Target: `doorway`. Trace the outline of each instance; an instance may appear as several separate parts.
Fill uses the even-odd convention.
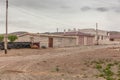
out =
[[[52,48],[53,48],[53,38],[49,38],[49,47]]]

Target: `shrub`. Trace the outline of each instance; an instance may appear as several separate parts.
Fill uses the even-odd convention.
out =
[[[13,42],[17,39],[19,38],[15,35],[9,35],[8,38],[9,41],[10,39],[10,42]]]
[[[3,42],[4,38],[4,36],[2,35],[0,35],[0,42]]]
[[[60,68],[59,70],[59,66],[56,66],[55,71],[58,72],[59,72]]]
[[[96,69],[99,69],[97,70],[102,69],[102,66],[100,64],[96,64]]]
[[[46,49],[46,46],[41,46],[42,49]]]

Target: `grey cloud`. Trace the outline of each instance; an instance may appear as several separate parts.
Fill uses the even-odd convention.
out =
[[[21,27],[24,26],[23,28],[24,30],[24,27],[32,27],[30,28],[36,31],[43,30],[47,30],[52,29],[50,30],[54,30],[56,26],[69,26],[79,24],[81,25],[82,22],[84,22],[83,25],[80,27],[85,28],[83,26],[85,26],[93,23],[97,21],[95,20],[98,19],[98,23],[100,21],[107,22],[104,24],[103,22],[103,25],[106,25],[108,21],[106,21],[106,16],[105,14],[101,14],[101,12],[105,12],[111,15],[111,14],[115,12],[118,13],[120,12],[120,6],[115,4],[120,4],[118,1],[120,2],[120,0],[13,0],[9,0],[9,6],[13,6],[12,7],[11,9],[10,7],[11,15],[9,11],[9,17],[10,16],[11,16],[17,21],[9,21],[9,23],[17,28],[17,27]],[[5,3],[5,0],[0,0],[3,2],[1,3],[0,1],[0,5],[2,4],[5,6],[3,3]],[[20,18],[23,17],[23,19],[17,19],[19,15]],[[97,14],[94,15],[94,11],[97,11]],[[25,10],[19,9],[17,7],[22,8]],[[99,16],[97,15],[99,15],[104,18],[99,18]],[[0,21],[0,23],[6,22],[4,21]],[[116,16],[116,14],[113,14],[113,17]],[[109,22],[112,23],[114,23],[114,21]],[[117,14],[117,18],[118,16],[120,14]],[[49,29],[48,29],[47,25],[48,27],[49,25]],[[17,15],[17,16],[15,15],[16,13]],[[18,14],[17,12],[18,10]],[[105,18],[105,20],[103,19]],[[34,20],[34,24],[33,22]],[[44,25],[44,29],[43,28]],[[26,30],[28,30],[27,28]],[[116,21],[115,22],[116,24]],[[78,22],[80,23],[77,23]],[[102,22],[101,23],[102,25]],[[38,28],[40,29],[37,29]]]
[[[28,24],[30,22],[23,20],[18,20],[17,21],[13,20],[15,21],[9,20],[9,24]],[[0,23],[3,24],[6,22],[4,20],[0,20]]]
[[[120,9],[116,9],[115,12],[120,13]]]
[[[96,10],[100,12],[105,12],[109,11],[109,9],[105,7],[98,7],[97,9],[97,5],[93,6],[92,5],[92,0],[91,2],[87,0],[86,1],[88,3],[89,3],[86,7],[85,5],[87,4],[84,3],[85,1],[75,0],[77,1],[71,0],[9,0],[10,5],[23,8],[28,8],[38,10],[45,9],[51,11],[51,10],[56,11],[62,11],[60,10],[67,12],[68,11],[72,11],[70,12],[77,10],[81,9],[79,10],[83,11],[87,11],[95,9]],[[95,5],[97,3],[96,1]],[[90,5],[91,7],[88,6]]]
[[[66,9],[70,9],[72,7],[64,5],[62,6],[61,7],[61,8]]]
[[[12,0],[8,2],[12,3],[10,5],[18,6],[30,8],[37,8],[35,9],[42,8],[56,8],[63,4],[63,2],[59,0]]]
[[[88,11],[92,9],[91,7],[85,6],[86,7],[82,7],[81,10],[84,11]]]
[[[82,6],[81,11],[86,11],[93,10],[101,12],[105,12],[109,11],[109,8],[103,7],[99,7],[97,8],[85,6],[86,7],[83,7]]]
[[[101,12],[105,12],[109,11],[109,9],[105,7],[98,7],[100,8],[96,8],[96,10]]]
[[[18,8],[20,8],[28,10],[28,9],[32,10],[36,10],[40,12],[41,11],[49,12],[54,13],[54,12],[57,13],[70,13],[74,12],[79,11],[80,7],[81,6],[77,5],[82,1],[76,0],[77,1],[71,0],[20,0],[22,1],[18,0],[9,0],[9,6],[11,6],[17,9]],[[78,4],[76,5],[77,2]]]
[[[116,13],[120,13],[120,6],[116,7],[112,7],[112,10],[116,12]]]
[[[0,3],[0,4],[5,3],[5,0],[1,0]]]

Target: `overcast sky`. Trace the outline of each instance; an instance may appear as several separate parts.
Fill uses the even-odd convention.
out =
[[[63,31],[65,29],[72,28],[70,29],[77,28],[75,29],[90,28],[95,28],[95,24],[96,22],[99,23],[99,29],[108,30],[115,30],[120,31],[120,0],[9,0],[9,32],[21,31],[36,32],[49,32],[56,31],[56,28],[59,28],[59,31]],[[0,0],[0,33],[1,33],[5,32],[5,0]]]

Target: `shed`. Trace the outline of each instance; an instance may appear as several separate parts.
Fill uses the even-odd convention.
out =
[[[110,32],[110,41],[119,41],[120,43],[120,32]]]
[[[46,48],[50,47],[52,48],[61,47],[65,47],[76,46],[76,37],[72,36],[66,36],[60,35],[56,35],[42,34],[27,33],[26,34],[20,35],[19,35],[17,40],[15,41],[18,42],[35,42],[36,44],[36,42],[40,44],[40,47],[48,47]]]

